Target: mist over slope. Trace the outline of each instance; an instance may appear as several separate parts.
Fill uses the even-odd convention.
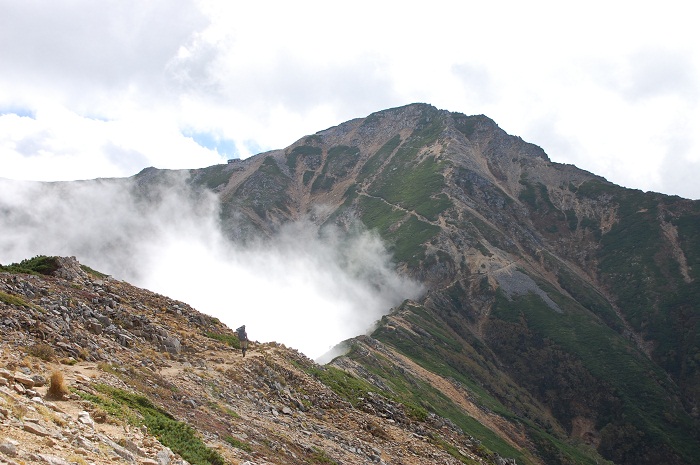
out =
[[[188,185],[188,172],[169,172],[154,186],[137,185],[133,179],[115,179],[68,183],[31,183],[0,180],[0,231],[0,263],[7,264],[40,254],[74,256],[90,266],[143,287],[184,300],[233,327],[246,323],[252,339],[282,342],[303,351],[310,357],[318,357],[342,340],[364,333],[387,311],[405,299],[418,297],[422,286],[395,273],[391,265],[391,258],[377,235],[361,228],[346,232],[331,226],[321,228],[304,219],[281,227],[273,236],[253,239],[244,244],[230,242],[221,231],[218,197],[211,192],[195,189]]]

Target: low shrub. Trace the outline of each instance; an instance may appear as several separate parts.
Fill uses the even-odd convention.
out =
[[[140,394],[130,392],[98,383],[95,388],[99,394],[95,396],[82,393],[81,397],[91,401],[104,408],[107,412],[126,419],[131,423],[139,425],[145,425],[150,433],[154,435],[161,443],[180,455],[192,465],[222,465],[226,463],[223,457],[216,451],[206,446],[194,429],[186,423],[178,421],[170,414],[156,405],[148,398]]]
[[[29,354],[47,362],[53,360],[55,357],[55,352],[52,346],[48,344],[44,343],[39,343],[32,346],[29,350]]]
[[[13,263],[7,266],[0,265],[0,270],[16,273],[37,274],[51,275],[54,272],[59,268],[57,257],[51,257],[42,255],[38,255],[30,259],[25,259],[18,263]]]

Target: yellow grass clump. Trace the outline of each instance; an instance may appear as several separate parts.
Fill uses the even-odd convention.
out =
[[[61,399],[69,393],[63,374],[59,371],[53,371],[50,377],[50,382],[49,387],[47,393],[47,397],[57,399]]]

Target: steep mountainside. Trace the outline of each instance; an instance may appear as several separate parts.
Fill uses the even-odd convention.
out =
[[[223,231],[236,243],[273,234],[283,224],[302,219],[349,229],[360,225],[377,231],[392,250],[398,271],[425,284],[426,294],[390,310],[371,334],[341,343],[342,354],[324,368],[278,346],[264,349],[286,373],[259,369],[281,382],[292,377],[320,384],[290,392],[293,399],[309,395],[307,408],[321,401],[308,394],[326,383],[346,395],[348,412],[368,411],[381,417],[382,407],[362,407],[378,400],[400,413],[392,416],[390,438],[429,442],[431,453],[410,445],[405,453],[382,443],[378,457],[388,463],[441,463],[446,460],[498,462],[504,456],[521,463],[700,464],[700,285],[700,202],[623,188],[573,166],[552,163],[542,149],[504,132],[490,118],[448,112],[420,103],[372,114],[305,137],[285,149],[188,172],[191,187],[219,195]],[[256,436],[255,450],[272,463],[323,463],[327,456],[341,463],[363,463],[373,458],[342,454],[356,446],[340,441],[350,435],[338,432],[324,436],[330,443],[316,444],[325,455],[313,456],[313,446],[293,448],[305,435],[282,441],[272,426]],[[157,324],[167,332],[156,341],[133,332],[128,322],[108,338],[151,341],[155,351],[163,350],[175,320]],[[152,195],[152,187],[164,184],[171,173],[150,168],[133,177],[140,195]],[[226,329],[200,316],[188,334],[229,334]],[[193,338],[192,349],[182,353],[200,360],[214,342]],[[344,422],[359,436],[367,419]],[[207,431],[186,412],[174,416]],[[145,391],[153,401],[170,411],[169,404]],[[458,431],[477,439],[459,442]],[[140,379],[131,375],[119,378],[125,383]],[[233,454],[238,460],[264,460]],[[231,387],[241,400],[252,399]],[[268,442],[285,444],[280,452]],[[140,311],[133,302],[127,313]],[[223,409],[238,410],[229,402]],[[217,409],[210,405],[205,418]]]
[[[338,464],[342,463],[429,464],[500,464],[513,463],[492,453],[445,418],[398,403],[390,393],[332,367],[322,367],[292,349],[272,343],[252,345],[244,358],[232,330],[185,304],[97,273],[70,258],[38,257],[0,275],[0,464],[46,463],[50,465],[136,463],[144,465],[193,464]],[[49,274],[26,274],[27,269]]]
[[[549,463],[581,460],[560,443],[578,440],[618,463],[699,463],[700,451],[697,422],[699,394],[700,210],[700,202],[622,188],[573,166],[552,163],[542,149],[505,133],[489,118],[440,111],[428,105],[416,104],[380,112],[307,136],[286,149],[262,154],[244,161],[192,171],[192,183],[217,191],[223,204],[222,219],[232,240],[274,231],[280,224],[309,216],[319,224],[332,223],[348,227],[357,221],[378,231],[392,248],[399,270],[427,284],[428,292],[420,302],[407,302],[386,318],[371,337],[394,356],[406,357],[437,376],[459,386],[519,425],[534,450]],[[364,340],[351,342],[352,351],[334,364],[391,378],[390,368]],[[428,383],[428,388],[442,390],[437,383]]]

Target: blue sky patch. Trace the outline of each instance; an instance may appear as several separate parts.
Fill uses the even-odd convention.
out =
[[[36,120],[36,113],[32,110],[26,108],[14,106],[10,106],[8,107],[0,107],[0,116],[13,114],[22,117],[28,117]]]
[[[233,140],[224,138],[209,132],[202,132],[186,131],[182,134],[191,138],[199,145],[211,150],[216,150],[219,154],[227,156],[229,158],[238,158],[239,154],[236,148],[235,142]]]

